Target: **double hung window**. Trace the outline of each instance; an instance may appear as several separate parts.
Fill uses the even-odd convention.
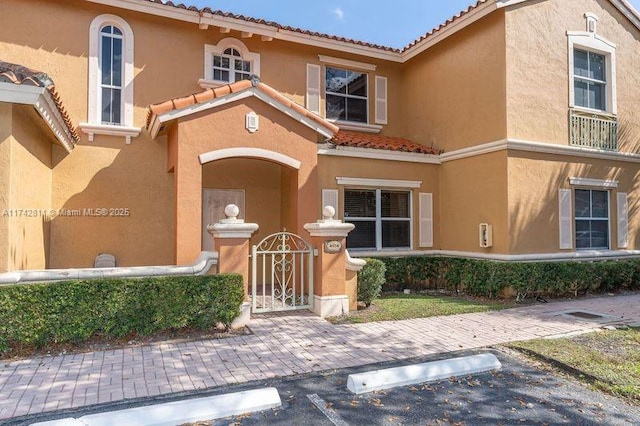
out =
[[[347,248],[352,249],[382,250],[387,249],[407,249],[411,247],[411,191],[397,191],[377,189],[345,189],[344,216],[345,222],[354,223],[355,229],[347,236]]]

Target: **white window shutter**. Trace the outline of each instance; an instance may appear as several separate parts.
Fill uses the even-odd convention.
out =
[[[388,120],[387,103],[387,77],[375,76],[375,124],[387,124]]]
[[[307,64],[307,80],[306,103],[306,107],[311,113],[320,114],[321,81],[321,65]]]
[[[337,189],[322,189],[322,202],[321,209],[327,206],[332,206],[335,210],[338,215],[338,199],[339,195]]]
[[[617,193],[617,230],[618,248],[628,248],[628,201],[626,193]]]
[[[430,193],[419,193],[419,214],[420,218],[419,239],[419,247],[433,247],[433,195]]]
[[[568,189],[559,189],[558,193],[559,199],[559,245],[560,249],[573,249],[573,230],[572,207],[572,190]]]

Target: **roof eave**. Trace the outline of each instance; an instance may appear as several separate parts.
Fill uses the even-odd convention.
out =
[[[69,154],[75,146],[76,141],[68,128],[53,99],[49,91],[43,87],[16,84],[12,83],[0,82],[0,102],[33,106],[50,130],[55,138]]]
[[[152,113],[147,128],[152,138],[155,139],[162,129],[162,125],[187,116],[212,109],[233,102],[251,97],[255,97],[267,104],[277,109],[281,112],[315,131],[326,138],[331,138],[337,133],[338,128],[329,122],[323,123],[324,120],[314,120],[304,115],[292,108],[284,104],[277,99],[265,93],[257,87],[253,86],[246,89],[236,92],[198,104],[192,105],[158,114]]]

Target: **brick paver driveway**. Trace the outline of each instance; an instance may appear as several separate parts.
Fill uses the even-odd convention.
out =
[[[254,334],[234,338],[177,343],[165,342],[142,347],[47,357],[0,363],[0,420],[24,415],[143,397],[209,388],[226,384],[354,366],[444,352],[478,348],[491,345],[597,328],[603,325],[640,322],[640,294],[597,298],[538,305],[500,311],[379,323],[348,325],[333,325],[309,313],[263,315],[254,317],[249,325]],[[582,320],[567,316],[565,312],[581,310],[607,315],[600,321]]]

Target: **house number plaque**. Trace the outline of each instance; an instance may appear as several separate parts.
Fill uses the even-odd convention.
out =
[[[336,240],[332,241],[329,241],[325,242],[325,251],[329,253],[335,253],[339,252],[342,248],[342,243],[339,241],[334,241]]]

